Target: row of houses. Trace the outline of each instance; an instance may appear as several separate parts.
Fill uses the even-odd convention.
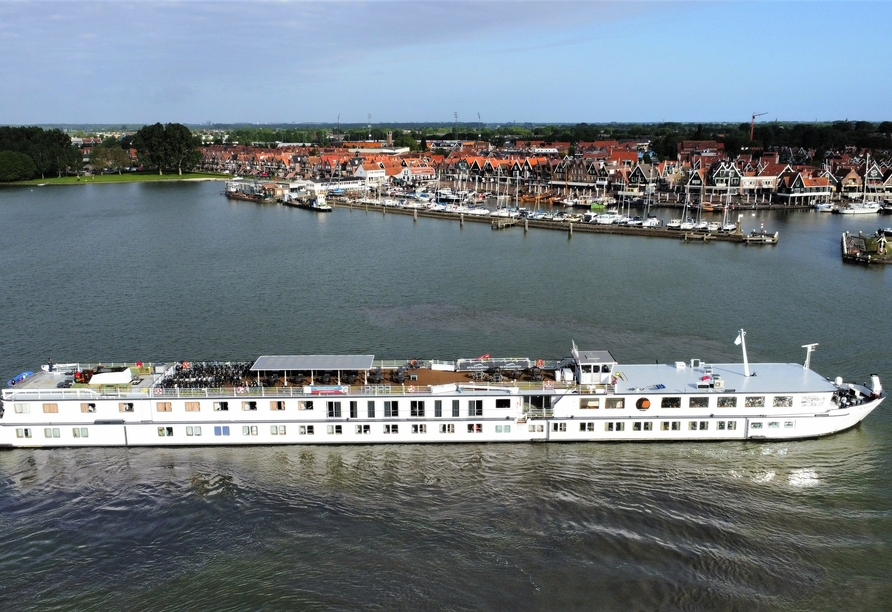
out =
[[[302,145],[267,148],[211,145],[203,148],[202,170],[245,176],[324,181],[351,177],[372,188],[391,183],[420,186],[440,180],[462,182],[485,191],[508,188],[526,192],[547,190],[569,192],[612,193],[639,197],[654,191],[685,193],[692,197],[751,196],[773,197],[775,201],[804,205],[864,192],[880,196],[892,194],[892,168],[888,162],[876,162],[855,154],[834,156],[822,169],[781,160],[780,152],[751,153],[732,158],[726,155],[722,144],[712,141],[685,141],[679,144],[676,159],[649,163],[646,143],[611,141],[578,143],[575,155],[568,155],[569,143],[547,143],[543,141],[519,141],[504,149],[492,149],[482,143],[462,143],[446,154],[419,152],[384,153],[378,146],[318,149]],[[565,151],[556,154],[546,149]]]

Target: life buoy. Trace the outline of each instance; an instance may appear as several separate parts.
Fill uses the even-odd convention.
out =
[[[242,394],[246,391],[245,387],[237,387],[236,389],[236,393]]]
[[[415,391],[416,390],[414,385],[410,385],[408,388],[408,392],[410,393],[414,393]]]
[[[640,398],[636,403],[636,408],[639,410],[646,410],[650,408],[651,404],[648,398]]]
[[[538,367],[540,368],[544,367],[544,360],[542,359],[537,359],[535,363],[536,367]]]
[[[159,387],[156,387],[154,390],[154,394],[157,395],[162,395],[163,393],[163,389]]]
[[[191,367],[191,363],[187,361],[183,361],[185,362],[182,362],[182,367],[185,369],[190,369]]]

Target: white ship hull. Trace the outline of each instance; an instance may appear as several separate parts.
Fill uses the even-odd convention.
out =
[[[148,371],[130,384],[102,387],[57,388],[52,382],[68,378],[64,373],[46,372],[16,381],[16,386],[3,391],[0,425],[0,447],[153,446],[530,442],[586,442],[776,440],[821,437],[851,428],[868,416],[886,397],[875,376],[871,386],[829,381],[798,364],[715,364],[619,365],[604,351],[574,354],[574,361],[557,364],[549,378],[533,367],[534,379],[477,381],[478,371],[458,371],[453,363],[425,362],[398,384],[316,385],[311,376],[309,384],[271,387],[170,388],[172,377],[183,369],[179,363],[172,367],[143,366],[122,372],[126,380],[132,372]],[[425,377],[452,377],[456,382],[425,384]]]

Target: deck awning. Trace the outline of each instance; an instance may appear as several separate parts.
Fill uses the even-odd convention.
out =
[[[271,355],[273,356],[260,356],[251,368],[254,372],[313,371],[353,371],[370,370],[374,359],[374,355]]]

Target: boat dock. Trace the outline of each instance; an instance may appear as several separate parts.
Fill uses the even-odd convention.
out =
[[[704,242],[720,241],[747,244],[776,244],[778,233],[770,234],[773,240],[755,238],[753,233],[748,236],[739,229],[731,232],[714,232],[674,230],[663,227],[646,227],[611,224],[607,225],[579,222],[570,223],[561,221],[493,217],[489,215],[460,214],[416,208],[404,208],[393,206],[385,206],[368,202],[354,202],[342,200],[330,200],[331,205],[338,207],[387,214],[399,214],[411,216],[416,219],[422,217],[453,221],[462,224],[469,222],[489,224],[493,230],[502,230],[521,225],[525,232],[532,228],[566,232],[571,237],[575,232],[679,239],[689,242],[697,241]]]

